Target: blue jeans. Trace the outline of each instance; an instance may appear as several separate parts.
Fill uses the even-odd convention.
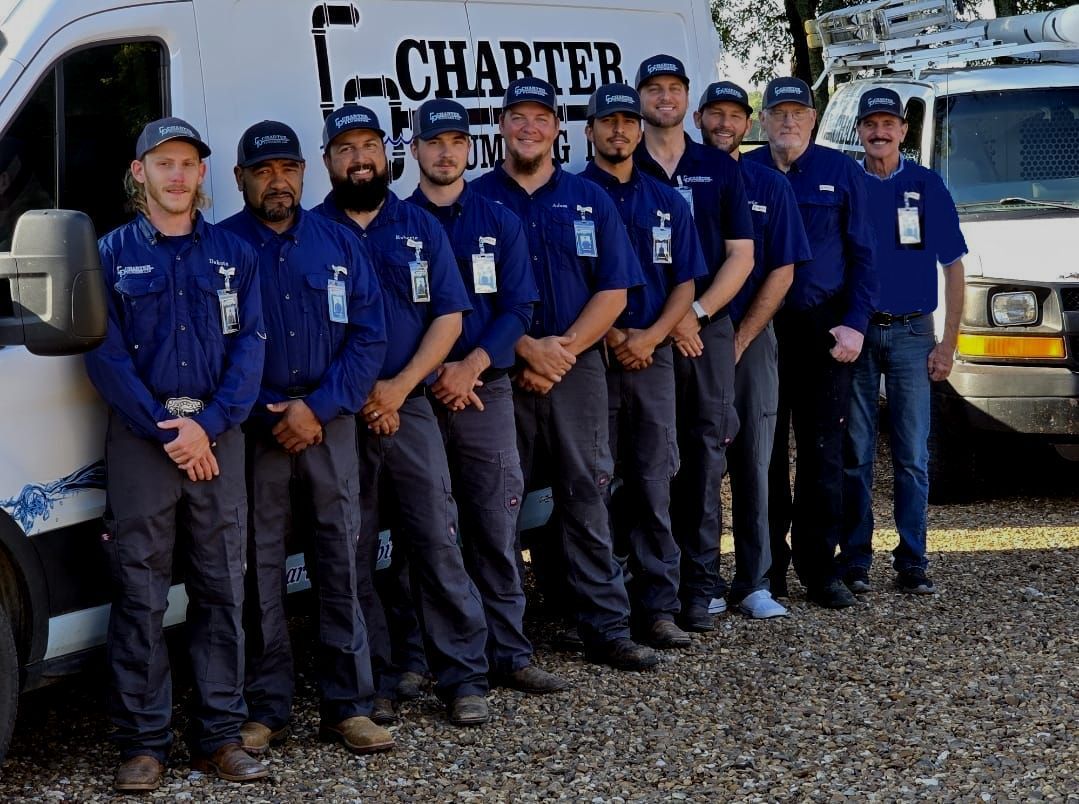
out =
[[[928,440],[930,421],[930,384],[927,361],[935,342],[932,316],[924,316],[888,327],[869,324],[862,352],[854,367],[853,389],[844,455],[844,524],[840,546],[840,562],[845,571],[870,568],[873,534],[872,492],[873,470],[878,424],[879,381],[884,378],[891,430],[890,439],[894,474],[894,515],[900,541],[893,553],[896,572],[927,567],[926,540],[928,493]]]

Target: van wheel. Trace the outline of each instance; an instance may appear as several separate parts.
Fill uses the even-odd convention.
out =
[[[5,608],[0,605],[0,765],[4,761],[10,742],[17,710],[19,690],[20,666],[9,617]]]
[[[934,391],[931,395],[931,415],[928,445],[929,503],[934,504],[969,502],[974,496],[978,483],[979,464],[976,447],[969,426],[957,416],[949,415],[949,397]]]

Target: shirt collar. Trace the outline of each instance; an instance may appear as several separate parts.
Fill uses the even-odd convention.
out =
[[[242,219],[247,225],[249,230],[262,247],[268,242],[276,238],[290,239],[294,244],[300,241],[301,234],[306,227],[306,213],[302,208],[297,207],[295,218],[292,225],[285,232],[278,234],[261,220],[245,205]]]
[[[868,171],[865,166],[865,161],[864,157],[858,161],[858,162],[866,173],[866,175],[870,176],[880,181],[887,181],[893,178],[903,171],[906,159],[900,154],[899,162],[897,168],[887,176],[881,177]]]
[[[369,227],[391,223],[397,220],[401,213],[400,206],[401,202],[392,189],[388,189],[386,198],[376,217],[370,222]],[[323,207],[332,219],[350,225],[356,229],[360,229],[359,225],[352,219],[337,205],[332,190],[327,193],[323,201]]]
[[[508,187],[526,195],[528,194],[524,189],[504,168],[504,160],[499,160],[494,169],[496,176]],[[559,163],[553,160],[554,172],[547,182],[532,195],[537,195],[542,192],[556,189],[563,173],[563,169]]]
[[[158,231],[144,214],[139,213],[136,218],[136,225],[140,233],[149,245],[157,245],[167,236]],[[205,236],[207,223],[199,210],[195,210],[194,225],[192,231],[192,242],[197,243]]]
[[[452,210],[451,214],[455,217],[461,214],[470,201],[472,196],[472,191],[467,181],[465,181],[463,189],[458,197],[450,206]],[[432,212],[439,207],[428,199],[418,184],[416,188],[410,197],[410,200],[418,205],[422,208]]]
[[[624,184],[615,176],[597,166],[593,160],[586,165],[584,172],[585,177],[594,182],[609,190],[620,187],[625,187],[633,190],[640,182],[640,173],[637,167],[634,165],[629,181]]]

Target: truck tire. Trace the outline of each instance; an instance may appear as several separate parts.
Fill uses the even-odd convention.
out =
[[[9,746],[17,711],[19,691],[20,665],[9,617],[4,607],[0,604],[0,765],[4,761]]]
[[[931,395],[931,415],[928,445],[929,503],[942,504],[966,502],[974,498],[978,480],[978,463],[977,450],[969,426],[957,416],[949,415],[949,397],[935,391]]]

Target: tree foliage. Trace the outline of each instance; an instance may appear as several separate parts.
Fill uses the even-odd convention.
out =
[[[805,23],[828,11],[857,4],[865,0],[711,0],[711,12],[726,54],[730,57],[749,66],[752,71],[751,82],[762,83],[777,75],[790,73],[812,84],[823,67],[820,52],[810,50],[806,42]],[[1068,7],[1075,0],[994,0],[997,17]],[[971,1],[956,3],[962,13],[966,6],[974,6]]]

